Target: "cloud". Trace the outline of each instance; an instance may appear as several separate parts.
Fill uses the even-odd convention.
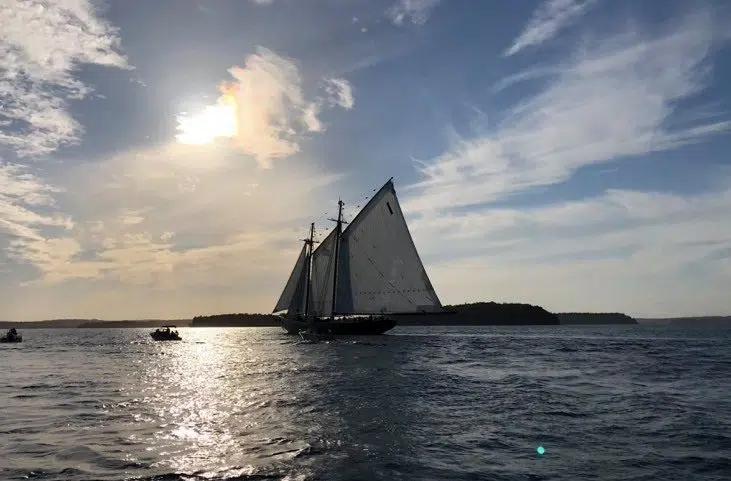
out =
[[[203,144],[220,137],[231,137],[238,148],[255,159],[263,167],[270,167],[273,160],[288,157],[300,151],[300,142],[305,134],[324,131],[325,127],[319,116],[324,108],[338,106],[347,109],[352,108],[354,103],[352,89],[344,78],[324,79],[325,95],[306,100],[303,90],[300,71],[295,61],[259,46],[257,53],[247,56],[242,67],[233,67],[228,71],[234,79],[221,85],[222,95],[215,106],[210,106],[200,114],[184,115],[179,119],[179,141],[190,144]]]
[[[354,99],[353,90],[350,84],[345,79],[339,78],[330,78],[325,80],[326,86],[326,90],[331,99],[331,104],[337,105],[345,109],[352,109],[354,105]]]
[[[232,266],[248,269],[245,275],[260,275],[268,268],[260,264],[252,265],[247,268],[244,259],[251,261],[255,254],[260,261],[267,259],[272,267],[284,261],[277,256],[286,255],[290,250],[267,252],[267,246],[271,239],[260,232],[233,236],[222,243],[179,250],[165,233],[156,239],[147,230],[136,233],[125,233],[115,238],[109,237],[105,238],[101,249],[88,260],[73,258],[83,252],[84,247],[74,238],[49,239],[47,252],[53,255],[34,258],[34,263],[42,269],[43,277],[29,284],[44,285],[59,283],[73,279],[92,279],[96,282],[115,281],[124,286],[137,285],[152,290],[184,289],[193,286],[209,289],[230,282]],[[290,257],[294,258],[294,249]]]
[[[3,107],[0,113],[0,148],[8,148],[20,156],[35,156],[49,154],[60,146],[77,143],[83,128],[66,111],[68,101],[83,98],[91,92],[91,88],[73,77],[72,72],[79,64],[87,64],[121,68],[129,68],[126,60],[118,51],[119,40],[116,29],[98,17],[91,2],[87,0],[59,0],[51,2],[36,2],[12,0],[0,6],[0,101]]]
[[[119,218],[119,221],[126,225],[133,225],[142,223],[145,219],[142,215],[145,211],[141,210],[124,209]]]
[[[528,47],[539,45],[553,38],[563,29],[569,26],[585,14],[588,8],[594,4],[596,0],[546,0],[533,14],[532,18],[510,48],[504,52],[504,56],[511,56]]]
[[[43,228],[54,228],[59,231],[70,230],[74,225],[69,217],[53,213],[55,202],[52,195],[58,191],[44,182],[25,168],[11,164],[0,164],[0,231],[2,242],[0,246],[9,258],[22,261],[28,261],[48,252],[43,246],[46,240],[42,233]]]
[[[422,25],[426,23],[432,10],[439,4],[440,0],[398,0],[395,4],[388,9],[386,13],[389,18],[397,25],[403,25],[404,21],[410,20],[413,24]]]
[[[409,203],[409,210],[447,212],[457,207],[485,204],[525,190],[559,183],[568,179],[581,167],[654,152],[670,150],[730,130],[731,122],[706,118],[684,119],[676,113],[680,101],[687,101],[705,89],[708,70],[708,57],[713,46],[709,15],[699,14],[687,18],[683,24],[655,38],[650,38],[637,32],[627,32],[601,41],[587,42],[567,61],[555,67],[556,73],[543,88],[507,110],[502,119],[493,129],[471,139],[459,138],[447,152],[419,168],[425,179],[411,188],[418,192]]]
[[[236,100],[238,123],[236,139],[238,146],[254,157],[262,164],[267,164],[271,159],[285,157],[293,154],[299,150],[295,135],[300,125],[308,128],[314,125],[308,119],[308,109],[312,109],[311,103],[304,101],[299,70],[293,61],[278,55],[266,49],[259,48],[258,53],[248,56],[243,67],[234,67],[228,71],[235,80],[228,84]]]

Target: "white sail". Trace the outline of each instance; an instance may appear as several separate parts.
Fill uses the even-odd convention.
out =
[[[282,311],[286,309],[289,310],[297,305],[298,301],[301,307],[304,307],[303,294],[304,296],[304,284],[306,277],[306,269],[305,269],[307,254],[307,245],[305,245],[300,253],[298,258],[287,282],[273,311],[274,312]]]
[[[389,180],[368,203],[340,236],[336,314],[367,314],[429,312],[441,310],[441,304],[418,255],[399,204],[392,181]]]
[[[314,251],[312,255],[311,285],[310,304],[308,308],[308,314],[319,317],[329,316],[332,311],[333,278],[335,268],[334,255],[336,240],[336,230],[333,230]]]

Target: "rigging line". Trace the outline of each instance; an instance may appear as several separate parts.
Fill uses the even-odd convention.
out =
[[[342,213],[343,219],[345,222],[349,217],[351,220],[355,218],[372,198],[374,194],[379,189],[374,189],[360,196],[358,196],[356,200],[348,201],[349,202],[343,201],[344,208]],[[320,217],[316,220],[321,220],[324,224],[331,217],[335,217],[335,214],[330,214],[330,209],[323,214],[323,217]],[[328,234],[329,230],[325,229],[325,234]]]
[[[371,189],[358,196],[353,196],[348,200],[343,200],[344,203],[348,210],[357,209],[356,212],[366,204],[378,189]],[[330,215],[329,211],[324,214],[326,215]],[[356,207],[350,207],[351,205]]]

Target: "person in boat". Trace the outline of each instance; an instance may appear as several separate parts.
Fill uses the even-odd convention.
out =
[[[5,341],[12,342],[18,341],[20,337],[18,334],[16,328],[12,328],[8,330],[6,334],[3,338]]]

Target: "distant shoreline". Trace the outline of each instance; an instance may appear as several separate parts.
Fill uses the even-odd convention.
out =
[[[524,326],[547,325],[634,325],[638,324],[706,327],[725,326],[731,327],[731,316],[709,316],[666,318],[634,318],[622,313],[580,313],[574,312],[552,313],[539,306],[517,303],[479,302],[444,306],[444,312],[436,314],[400,314],[395,316],[400,326]],[[190,319],[103,320],[99,319],[61,319],[22,322],[0,321],[0,329],[8,329],[12,327],[25,329],[44,328],[156,328],[165,325],[174,325],[180,327],[280,327],[280,317],[272,314],[233,313],[201,316],[196,316]]]
[[[658,318],[638,318],[639,324],[658,325],[682,326],[689,327],[731,327],[731,316],[694,316],[692,317]]]

